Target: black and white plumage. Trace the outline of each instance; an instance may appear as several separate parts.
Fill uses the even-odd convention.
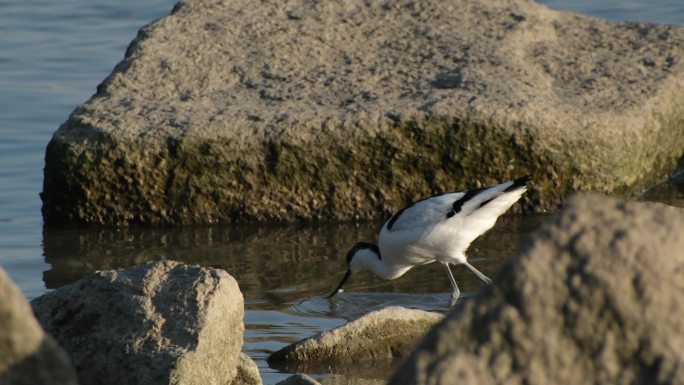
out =
[[[438,261],[443,264],[453,290],[450,305],[453,306],[460,295],[460,291],[452,274],[449,265],[463,264],[483,281],[488,284],[492,281],[468,262],[465,252],[472,242],[479,236],[493,227],[497,219],[515,203],[527,189],[527,184],[531,178],[527,176],[493,186],[466,191],[443,193],[412,203],[392,216],[384,225],[379,234],[377,245],[364,242],[356,243],[346,255],[348,270],[337,288],[328,298],[340,292],[343,285],[353,272],[366,269],[385,279],[394,279],[400,277],[413,267]]]

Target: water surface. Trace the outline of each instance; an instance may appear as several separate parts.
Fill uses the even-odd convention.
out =
[[[42,272],[42,280],[49,290],[72,282],[93,271],[129,267],[150,261],[171,259],[193,264],[223,268],[236,278],[244,295],[246,307],[244,351],[257,361],[265,380],[276,382],[288,376],[269,367],[265,361],[268,354],[288,344],[340,325],[370,311],[393,305],[446,313],[451,288],[441,265],[433,264],[413,269],[401,278],[391,281],[380,280],[367,271],[354,274],[345,287],[345,291],[330,300],[322,298],[333,290],[346,270],[344,255],[357,240],[373,241],[381,222],[362,223],[263,225],[153,229],[45,230],[43,234],[44,256],[49,267]],[[470,249],[470,262],[487,275],[493,276],[501,265],[516,251],[525,236],[537,226],[542,216],[508,216],[501,219],[493,231],[480,238]],[[461,266],[452,269],[465,299],[483,284],[474,274]],[[384,379],[390,374],[391,366],[382,367],[374,366],[364,371],[354,367],[354,379],[362,373],[368,378]],[[347,375],[351,373],[340,373],[340,368],[326,368],[326,372]]]

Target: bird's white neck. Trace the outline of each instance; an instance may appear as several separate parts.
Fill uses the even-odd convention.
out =
[[[393,266],[389,264],[373,251],[369,249],[363,249],[358,251],[350,262],[349,266],[352,271],[365,270],[370,270],[376,275],[384,279],[394,279],[399,277],[411,268],[411,266],[406,267],[404,266]]]

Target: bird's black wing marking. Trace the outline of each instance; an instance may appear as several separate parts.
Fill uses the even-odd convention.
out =
[[[408,209],[417,204],[426,200],[447,194],[456,192],[454,191],[448,191],[450,192],[445,192],[438,194],[433,195],[411,203],[400,210],[393,215],[390,219],[387,224],[387,230],[391,230],[396,221],[397,221],[403,212]]]
[[[522,187],[526,186],[529,181],[531,180],[531,176],[527,175],[513,180],[513,184],[505,190],[503,191],[507,192],[515,190]]]
[[[412,202],[412,204],[403,208],[394,214],[390,219],[387,225],[387,229],[391,231],[392,227],[397,220],[398,220],[401,215],[407,208],[412,206],[413,204]]]
[[[446,215],[447,219],[452,217],[461,211],[463,205],[470,200],[476,196],[481,192],[493,186],[489,186],[487,187],[479,188],[467,191],[462,197],[454,202],[452,208]]]
[[[528,175],[517,179],[513,180],[513,184],[504,190],[503,193],[508,192],[510,192],[520,188],[525,187],[530,180],[531,180],[531,176]],[[491,198],[480,203],[479,207],[477,208],[480,208],[484,206],[492,201],[498,197],[499,195],[496,196]]]
[[[464,196],[454,202],[452,210],[449,211],[446,216],[448,218],[452,217],[460,212],[464,204],[465,204],[485,190],[498,186],[496,185],[480,188],[467,191]],[[513,191],[517,189],[525,187],[530,180],[531,180],[531,176],[526,176],[514,179],[512,185],[505,189],[502,193],[507,192]],[[478,207],[481,207],[487,204],[499,196],[499,194],[480,203]]]
[[[412,203],[401,209],[392,216],[387,223],[387,230],[391,231],[406,211],[411,209],[415,205],[430,199],[445,195],[458,193],[463,194],[451,204],[451,209],[446,214],[447,219],[456,215],[462,211],[464,205],[476,197],[485,190],[496,187],[501,185],[494,185],[470,190],[464,192],[460,191],[450,191],[434,195]],[[529,175],[513,180],[511,185],[502,192],[509,192],[526,186],[527,182],[532,179]],[[495,196],[481,202],[478,207],[482,207],[497,197]],[[448,206],[444,208],[446,212]],[[445,214],[439,214],[440,217]]]
[[[492,201],[499,196],[494,196],[496,197],[491,198],[480,203],[479,207],[477,208],[480,208],[484,206]]]

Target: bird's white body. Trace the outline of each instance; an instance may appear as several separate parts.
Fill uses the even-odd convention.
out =
[[[507,182],[482,191],[464,204],[460,212],[449,218],[445,218],[446,213],[452,208],[453,203],[464,196],[465,192],[447,193],[418,202],[403,211],[390,230],[388,227],[389,221],[382,227],[378,240],[380,252],[384,263],[395,267],[396,273],[388,275],[389,279],[397,278],[408,270],[402,268],[438,261],[454,264],[463,264],[467,261],[465,251],[476,238],[493,227],[497,219],[520,198],[525,189],[518,189],[506,193],[502,192],[513,183]],[[478,205],[493,198],[495,198],[482,207]]]
[[[384,224],[379,234],[377,248],[370,244],[360,244],[353,249],[347,257],[349,273],[367,268],[383,279],[394,279],[400,277],[413,267],[439,261],[445,265],[454,290],[454,303],[459,291],[447,265],[464,264],[486,283],[492,281],[467,262],[466,251],[470,244],[479,236],[493,227],[497,219],[517,201],[526,190],[526,184],[530,177],[525,177],[481,189],[461,192],[450,192],[434,196],[414,203],[401,210]]]

